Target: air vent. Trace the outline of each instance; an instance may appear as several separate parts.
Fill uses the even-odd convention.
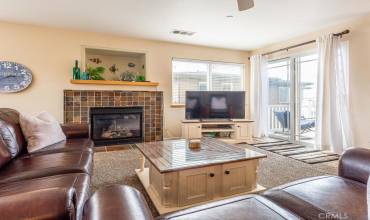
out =
[[[180,35],[191,36],[195,34],[195,32],[180,30],[174,30],[170,33]]]

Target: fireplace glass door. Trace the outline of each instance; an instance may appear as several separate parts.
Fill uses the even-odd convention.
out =
[[[91,134],[92,138],[96,144],[119,144],[126,143],[141,142],[143,137],[142,122],[142,109],[131,107],[133,108],[95,108],[91,110]]]
[[[128,114],[120,115],[98,115],[94,118],[95,122],[94,131],[93,130],[94,139],[107,139],[128,138],[133,138],[141,136],[140,118],[140,114]]]

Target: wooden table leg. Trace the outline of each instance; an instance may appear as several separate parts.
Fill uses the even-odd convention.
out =
[[[146,156],[142,155],[141,160],[141,164],[140,171],[144,171],[145,165],[145,157]]]

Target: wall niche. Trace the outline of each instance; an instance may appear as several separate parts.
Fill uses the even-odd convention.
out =
[[[146,54],[139,52],[124,51],[111,49],[107,49],[88,47],[83,47],[83,55],[82,59],[84,68],[93,67],[93,68],[100,67],[104,67],[105,71],[102,75],[105,80],[120,81],[144,81],[146,74]]]

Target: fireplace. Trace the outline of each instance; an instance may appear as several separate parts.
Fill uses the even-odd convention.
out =
[[[64,123],[91,124],[90,120],[90,109],[94,108],[117,107],[135,107],[139,106],[143,107],[143,138],[146,142],[163,140],[163,92],[159,91],[129,91],[119,90],[115,91],[109,90],[64,90]]]
[[[94,107],[90,109],[90,121],[91,127],[90,134],[96,146],[109,145],[129,143],[142,142],[143,140],[143,107]]]

